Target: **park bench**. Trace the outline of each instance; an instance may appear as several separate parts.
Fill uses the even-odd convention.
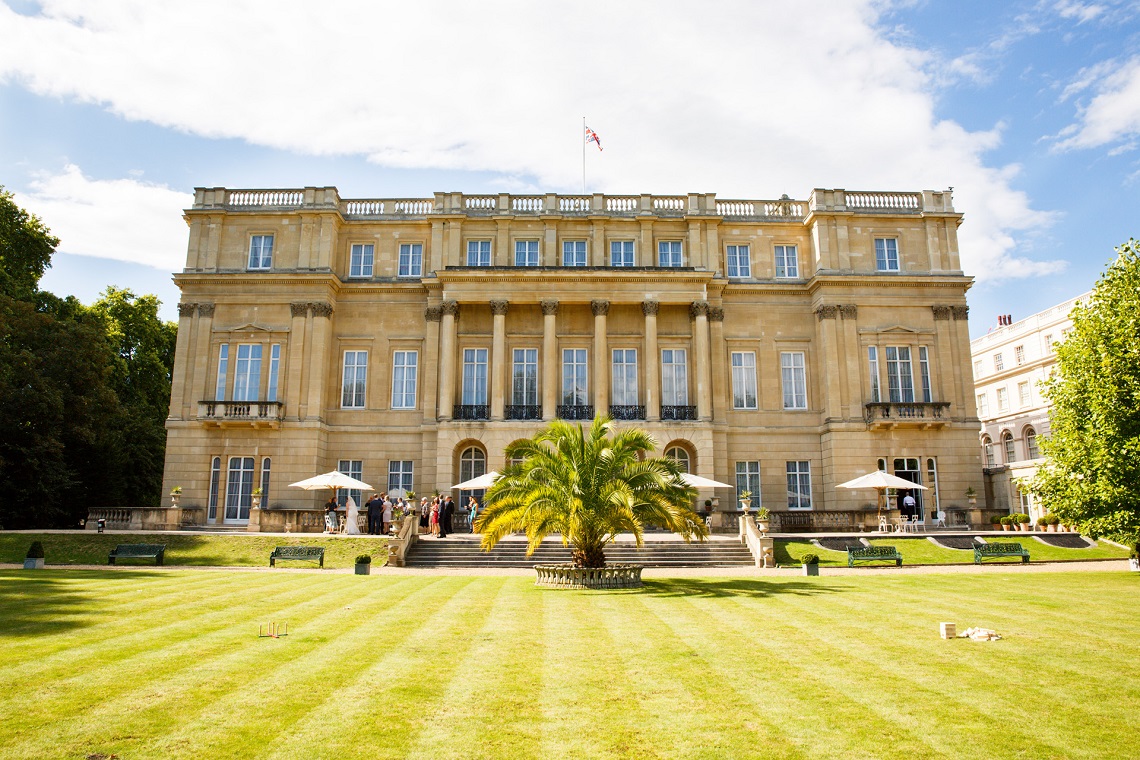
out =
[[[1012,542],[996,542],[998,543],[974,544],[974,564],[981,564],[983,560],[998,557],[1015,556],[1020,557],[1023,564],[1030,562],[1030,553],[1024,549],[1020,543]]]
[[[320,567],[323,568],[324,554],[324,547],[298,546],[277,546],[271,554],[269,558],[270,567],[274,567],[277,560],[307,561],[319,561]]]
[[[115,565],[117,559],[128,558],[154,558],[159,566],[163,565],[165,545],[153,544],[120,544],[109,553],[108,564]]]
[[[902,562],[902,556],[898,552],[894,546],[872,546],[864,548],[850,548],[847,550],[848,558],[848,566],[853,568],[855,561],[884,561],[893,560],[897,566],[901,566]]]

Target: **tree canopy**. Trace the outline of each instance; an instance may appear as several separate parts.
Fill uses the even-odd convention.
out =
[[[653,438],[642,430],[628,429],[614,433],[614,422],[598,416],[586,432],[581,425],[558,420],[532,438],[509,444],[505,457],[512,462],[486,493],[486,506],[475,525],[483,535],[482,546],[489,550],[503,537],[515,531],[526,531],[529,556],[550,533],[560,533],[564,545],[570,546],[575,567],[604,567],[604,546],[621,532],[630,532],[641,547],[644,529],[651,524],[670,529],[688,540],[707,537],[705,522],[690,509],[697,492],[681,480],[681,471],[675,459],[645,456],[657,447]]]
[[[1140,539],[1140,312],[1140,252],[1134,239],[1116,249],[1118,255],[1098,282],[1088,301],[1072,309],[1073,327],[1058,348],[1055,375],[1045,384],[1045,395],[1051,403],[1049,435],[1041,444],[1049,463],[1037,473],[1032,489],[1044,508],[1093,536],[1125,536],[1134,542]]]

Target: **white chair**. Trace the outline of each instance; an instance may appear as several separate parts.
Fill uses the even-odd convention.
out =
[[[339,521],[338,516],[334,513],[326,513],[324,517],[325,518],[326,532],[329,533],[339,533]]]
[[[945,515],[944,511],[937,511],[934,523],[934,527],[946,528]]]
[[[879,520],[879,532],[884,533],[890,532],[890,525],[886,517],[880,515]]]

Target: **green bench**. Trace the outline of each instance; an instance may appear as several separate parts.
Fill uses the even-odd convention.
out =
[[[154,558],[158,566],[163,565],[164,559],[165,545],[153,544],[119,544],[109,553],[108,564],[115,565],[117,559],[129,558],[133,559]]]
[[[1020,543],[1012,542],[996,542],[998,543],[974,544],[974,564],[980,564],[986,559],[1014,556],[1020,557],[1023,564],[1030,562],[1030,555]]]
[[[872,546],[865,548],[848,548],[847,552],[848,556],[848,566],[853,567],[855,562],[860,561],[884,561],[893,560],[897,566],[901,566],[902,562],[902,557],[894,546]]]
[[[320,567],[323,568],[324,554],[324,547],[298,546],[277,546],[271,554],[269,558],[270,567],[274,567],[277,560],[305,561],[319,561]]]

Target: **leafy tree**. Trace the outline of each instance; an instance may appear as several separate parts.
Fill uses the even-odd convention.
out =
[[[1050,434],[1041,446],[1050,463],[1037,473],[1032,489],[1044,508],[1093,536],[1114,535],[1140,540],[1140,340],[1140,259],[1136,240],[1132,240],[1117,249],[1118,255],[1095,287],[1090,299],[1072,310],[1073,327],[1058,348],[1056,374],[1045,384],[1045,395],[1052,402]]]
[[[16,205],[12,194],[0,186],[0,293],[17,299],[31,300],[38,289],[38,282],[47,268],[59,240],[52,235],[40,219]]]
[[[678,533],[687,540],[707,537],[707,526],[689,507],[697,492],[681,480],[681,471],[674,459],[645,456],[657,446],[653,438],[642,430],[628,429],[612,435],[614,423],[605,417],[596,417],[587,434],[581,426],[558,420],[531,439],[514,442],[506,448],[506,459],[522,461],[507,467],[486,494],[486,508],[476,521],[476,529],[483,533],[482,546],[489,551],[502,537],[516,531],[526,531],[529,557],[547,535],[557,532],[571,549],[575,567],[605,567],[604,546],[621,532],[632,532],[641,547],[645,525],[659,525]]]

